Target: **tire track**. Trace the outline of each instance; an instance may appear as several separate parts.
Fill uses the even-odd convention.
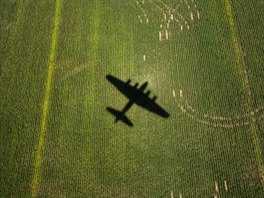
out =
[[[246,98],[245,105],[249,113],[252,108],[253,104],[252,103],[252,95],[250,87],[248,72],[248,69],[245,63],[245,61],[243,57],[243,52],[239,40],[235,23],[234,17],[232,11],[232,6],[230,0],[224,0],[224,5],[226,14],[228,19],[228,23],[230,30],[233,48],[234,48],[235,57],[238,69],[238,71],[241,77],[242,85],[242,86],[244,90]],[[252,122],[249,126],[250,128],[250,136],[251,136],[254,149],[255,156],[259,174],[261,179],[262,184],[264,184],[264,171],[263,158],[260,145],[260,141],[257,132],[257,127],[256,123]]]
[[[41,170],[42,159],[42,155],[44,147],[46,130],[48,112],[49,108],[49,104],[52,86],[53,73],[55,66],[55,59],[57,44],[59,30],[60,16],[61,8],[62,4],[62,0],[56,0],[56,6],[54,20],[54,28],[52,33],[51,44],[48,63],[48,71],[46,83],[44,101],[42,109],[42,115],[41,120],[40,131],[38,141],[35,147],[35,160],[34,164],[32,181],[31,188],[31,196],[36,198],[39,185],[40,176]]]

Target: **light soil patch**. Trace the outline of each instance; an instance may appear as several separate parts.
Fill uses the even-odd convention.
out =
[[[147,0],[145,1],[133,1],[129,4],[139,13],[138,16],[140,23],[147,24],[153,21],[156,21],[157,17],[161,24],[156,24],[157,27],[161,27],[159,31],[157,31],[158,35],[159,41],[168,40],[171,36],[175,35],[175,31],[179,30],[181,31],[190,29],[190,22],[200,19],[200,13],[194,0],[189,1],[185,0],[185,2],[179,1],[174,5],[169,5],[163,1],[159,1]],[[185,15],[183,12],[190,13]]]
[[[80,72],[84,72],[89,66],[87,64],[83,64],[79,66],[72,69],[71,71],[64,75],[64,77],[62,78],[62,82],[63,81],[80,73]]]

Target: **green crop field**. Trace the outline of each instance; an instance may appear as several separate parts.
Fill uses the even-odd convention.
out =
[[[55,0],[0,0],[0,197],[121,197],[166,197],[170,198],[199,197],[253,197],[264,197],[264,14],[264,2],[260,0],[213,0]],[[106,80],[106,75],[110,74],[124,81],[131,80],[130,84],[149,82],[146,90],[151,90],[150,98],[157,96],[156,102],[170,113],[170,118],[164,119],[136,105],[135,104],[125,115],[133,122],[134,126],[130,127],[121,122],[114,123],[115,118],[107,111],[106,106],[121,110],[129,100]]]

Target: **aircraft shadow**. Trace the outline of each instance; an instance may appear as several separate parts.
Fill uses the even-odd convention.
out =
[[[127,81],[123,81],[109,74],[105,77],[112,85],[124,95],[128,98],[128,102],[124,107],[124,108],[120,111],[110,107],[107,107],[106,110],[112,114],[115,118],[115,124],[119,121],[121,121],[127,125],[133,128],[133,124],[131,120],[125,115],[128,110],[135,104],[147,110],[164,118],[168,118],[170,115],[167,111],[163,109],[160,105],[156,103],[157,96],[155,96],[151,98],[149,96],[151,92],[149,90],[145,92],[145,90],[148,86],[148,82],[143,83],[140,87],[138,82],[133,85],[130,85],[131,81],[129,78]]]

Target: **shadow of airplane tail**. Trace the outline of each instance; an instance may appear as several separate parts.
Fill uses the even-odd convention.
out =
[[[116,117],[115,123],[119,121],[119,120],[131,127],[133,126],[133,123],[127,118],[129,117],[126,117],[124,113],[120,111],[114,109],[110,107],[107,107],[107,109],[110,113]]]

